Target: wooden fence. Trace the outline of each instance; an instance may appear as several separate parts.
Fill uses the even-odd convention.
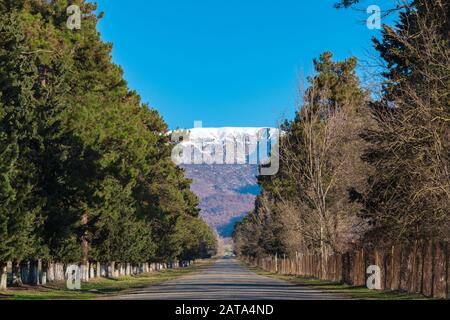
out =
[[[302,253],[296,253],[294,257],[278,256],[259,258],[246,258],[247,262],[270,272],[282,274],[309,277],[343,283],[356,286],[365,286],[367,278],[366,270],[371,265],[378,265],[381,270],[381,290],[398,290],[413,293],[418,293],[430,297],[449,299],[449,243],[433,243],[429,242],[421,244],[417,243],[407,246],[394,246],[383,249],[359,249],[343,254],[335,254],[322,257],[320,254]]]
[[[54,263],[44,263],[40,260],[37,261],[27,262],[18,264],[14,264],[10,262],[6,263],[0,263],[0,290],[4,290],[11,286],[15,286],[19,284],[32,285],[44,285],[48,283],[64,281],[67,279],[66,270],[70,264]],[[124,263],[114,263],[116,262],[105,263],[95,262],[97,263],[77,264],[80,268],[81,280],[87,283],[90,279],[99,278],[118,278],[124,276],[131,276],[148,273],[155,272],[166,269],[171,269],[190,266],[191,262],[189,261],[173,263],[142,263],[138,264]]]

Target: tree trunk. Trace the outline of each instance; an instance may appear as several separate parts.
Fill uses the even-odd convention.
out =
[[[108,278],[115,278],[115,262],[110,262],[108,266],[108,275],[107,273]]]
[[[47,281],[50,282],[54,282],[55,280],[55,263],[51,262],[48,263],[47,274]]]
[[[31,263],[30,284],[36,286],[40,285],[40,274],[42,270],[42,264],[41,260],[36,260]]]
[[[95,273],[94,264],[95,263],[90,263],[89,266],[89,278],[92,279],[96,277]]]
[[[65,272],[64,265],[60,263],[55,263],[54,266],[54,281],[64,281],[65,279]]]
[[[6,290],[7,288],[7,268],[5,263],[0,263],[0,290]]]
[[[101,263],[100,266],[100,276],[102,277],[106,277],[104,278],[108,277],[108,268],[107,264],[103,263]]]
[[[101,264],[102,263],[98,262],[96,264],[96,270],[95,274],[96,278],[100,278],[102,276],[101,271]]]
[[[23,285],[23,283],[21,275],[21,270],[20,263],[18,262],[13,262],[12,267],[12,284],[13,286],[17,286],[19,287]]]
[[[48,262],[47,271],[47,282],[49,283],[54,282],[55,274],[54,276],[55,271],[54,264],[53,262]]]
[[[41,271],[39,275],[40,279],[40,284],[42,285],[46,285],[47,283],[48,268],[49,264],[48,263],[44,263],[43,262]]]
[[[30,262],[22,262],[20,265],[20,272],[21,280],[23,284],[30,284]]]
[[[275,254],[275,273],[278,273],[278,256],[279,255]]]
[[[83,263],[79,266],[80,270],[80,278],[82,282],[86,282],[87,281],[86,277],[86,273],[87,267],[85,263]]]
[[[83,266],[88,267],[89,263],[89,251],[88,234],[87,229],[81,237],[82,257],[81,280],[84,281],[88,281],[88,271],[85,269],[83,269]],[[81,224],[85,227],[88,223],[88,214],[86,211],[82,216],[81,220]]]

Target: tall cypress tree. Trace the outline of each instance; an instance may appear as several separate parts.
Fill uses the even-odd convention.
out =
[[[2,196],[2,233],[7,235],[2,243],[4,254],[1,260],[6,259],[20,261],[33,255],[39,243],[36,232],[35,227],[39,223],[42,206],[42,201],[33,195],[38,177],[38,168],[32,160],[37,137],[34,104],[34,85],[38,79],[38,72],[37,67],[27,54],[28,48],[25,43],[25,39],[17,14],[1,12],[0,27],[0,62],[1,76],[0,81],[1,129],[0,133],[2,138],[2,188],[5,192]]]
[[[17,154],[14,164],[14,179],[13,186],[16,196],[7,196],[11,206],[9,224],[10,237],[15,247],[15,254],[11,259],[17,262],[26,259],[44,259],[68,257],[74,261],[78,261],[75,228],[78,219],[74,204],[74,175],[71,171],[79,160],[80,143],[71,133],[64,118],[65,113],[70,112],[67,102],[68,88],[66,83],[67,63],[63,56],[45,54],[46,50],[35,44],[34,39],[23,35],[28,31],[30,21],[15,8],[10,8],[9,12],[2,12],[2,57],[2,100],[3,105],[2,134],[10,137],[8,150],[14,146]]]
[[[126,86],[121,68],[112,62],[111,45],[102,41],[96,27],[99,18],[94,14],[96,6],[83,0],[75,1],[83,11],[82,30],[69,30],[66,26],[68,1],[5,1],[0,2],[3,32],[1,36],[1,106],[0,159],[2,166],[0,185],[3,191],[1,201],[5,204],[0,215],[0,238],[9,240],[2,243],[0,261],[39,258],[67,262],[85,260],[144,261],[154,259],[174,259],[181,255],[183,238],[178,229],[182,216],[197,217],[199,212],[197,208],[198,200],[189,189],[190,182],[170,160],[171,148],[167,134],[167,126],[157,112],[141,102],[140,97]]]

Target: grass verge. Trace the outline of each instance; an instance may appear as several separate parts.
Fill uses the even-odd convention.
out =
[[[90,282],[82,283],[81,290],[77,291],[68,290],[65,283],[52,283],[45,286],[35,287],[29,286],[25,286],[18,288],[10,288],[6,291],[0,291],[0,300],[88,300],[102,298],[106,298],[113,295],[122,294],[133,289],[144,288],[151,285],[159,284],[166,281],[174,279],[193,272],[199,271],[213,263],[214,259],[198,261],[193,265],[186,268],[163,270],[164,271],[134,276],[121,277],[118,279],[105,279],[103,278],[91,280]]]
[[[339,283],[311,278],[287,275],[282,275],[269,272],[257,267],[250,266],[242,262],[248,269],[260,275],[282,280],[313,288],[315,289],[327,291],[341,296],[345,298],[365,300],[431,300],[419,294],[411,294],[399,291],[382,291],[370,290],[365,287],[357,287]]]

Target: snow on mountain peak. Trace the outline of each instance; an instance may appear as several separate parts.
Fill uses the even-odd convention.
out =
[[[270,162],[272,154],[272,147],[278,142],[279,130],[274,128],[227,127],[221,128],[196,128],[172,131],[172,141],[177,143],[173,153],[173,160],[178,164],[264,164]]]

